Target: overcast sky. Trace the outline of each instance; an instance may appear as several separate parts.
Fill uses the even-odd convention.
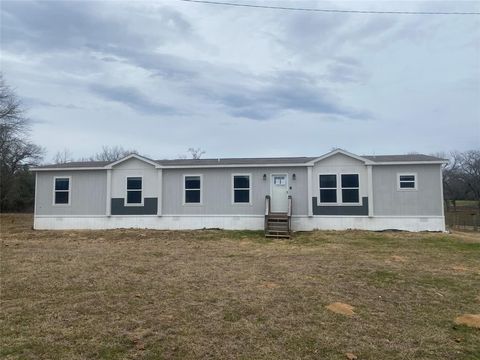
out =
[[[33,140],[47,149],[47,161],[59,150],[69,148],[76,158],[97,152],[104,145],[122,145],[154,158],[174,158],[190,147],[200,147],[207,151],[205,157],[277,156],[321,155],[337,146],[358,154],[421,153],[480,148],[480,16],[379,15],[288,11],[232,7],[187,3],[173,0],[144,2],[1,1],[2,66],[5,79],[23,100],[33,121]],[[272,5],[368,10],[448,11],[480,11],[480,2],[358,2],[284,1],[268,1]],[[254,3],[246,0],[230,0],[235,2]]]

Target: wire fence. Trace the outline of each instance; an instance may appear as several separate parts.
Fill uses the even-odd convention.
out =
[[[471,210],[469,211],[462,210],[460,211],[445,211],[445,219],[447,227],[452,228],[475,231],[480,231],[480,214],[476,211]]]

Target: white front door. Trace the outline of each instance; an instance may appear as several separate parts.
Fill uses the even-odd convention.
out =
[[[272,174],[271,177],[271,212],[288,212],[288,174]]]

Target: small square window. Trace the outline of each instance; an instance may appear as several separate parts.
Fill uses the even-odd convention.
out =
[[[336,188],[337,186],[336,179],[336,175],[320,175],[320,188]]]
[[[398,188],[401,190],[416,190],[416,175],[414,174],[404,174],[398,176]]]
[[[320,192],[320,201],[323,203],[336,203],[337,201],[337,193],[336,189],[321,189]]]
[[[56,192],[55,193],[55,204],[68,204],[69,202],[69,192],[67,191],[58,191]]]

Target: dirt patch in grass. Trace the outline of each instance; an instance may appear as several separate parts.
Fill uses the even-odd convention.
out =
[[[265,282],[258,286],[262,288],[272,289],[275,289],[279,287],[280,285],[276,284],[278,283],[269,282]]]
[[[454,322],[459,325],[464,325],[466,326],[480,329],[480,314],[465,314],[455,318]]]
[[[390,259],[395,262],[399,262],[401,263],[406,262],[408,261],[406,257],[397,255],[392,255]]]
[[[460,314],[478,314],[479,305],[478,278],[480,243],[478,235],[392,232],[338,231],[320,231],[295,234],[291,240],[265,239],[261,232],[208,230],[194,231],[164,231],[123,229],[104,231],[32,231],[32,216],[0,215],[0,270],[0,358],[13,359],[290,359],[343,359],[349,351],[362,359],[480,359],[480,330],[451,322]],[[355,305],[354,316],[336,315],[324,306],[336,300]],[[469,270],[458,272],[451,267],[459,265]]]
[[[354,307],[348,304],[343,303],[339,302],[335,302],[326,306],[327,309],[338,314],[340,314],[348,316],[353,316],[354,314],[354,310],[353,312]]]
[[[464,266],[453,266],[452,269],[453,271],[458,272],[464,272],[469,271],[467,270],[469,269]]]

